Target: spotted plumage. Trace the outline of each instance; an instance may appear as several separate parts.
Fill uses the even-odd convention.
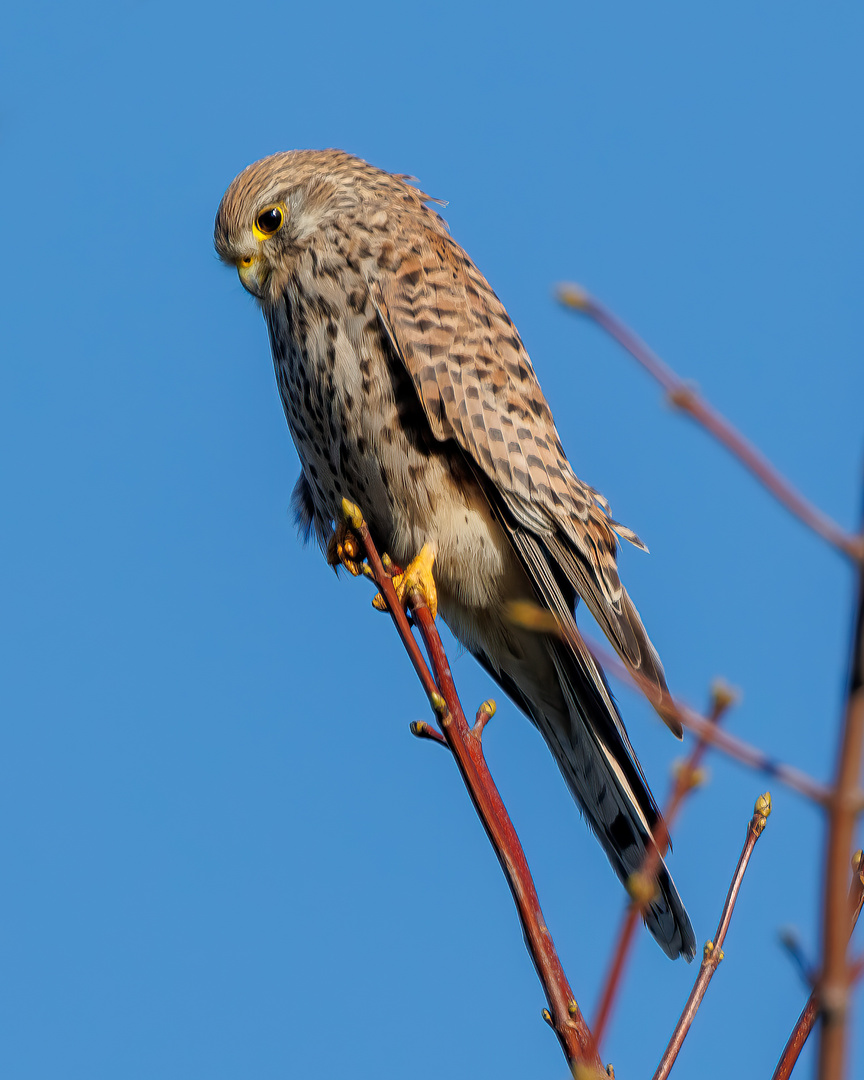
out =
[[[622,881],[639,867],[659,815],[602,672],[579,644],[526,630],[507,616],[513,602],[539,603],[568,623],[581,597],[629,667],[665,691],[663,667],[617,574],[617,534],[640,546],[637,536],[611,519],[603,496],[575,476],[518,332],[492,289],[410,178],[386,173],[338,150],[278,153],[248,167],[231,183],[217,214],[214,242],[222,259],[238,268],[242,283],[258,299],[267,324],[279,390],[302,468],[293,499],[300,524],[326,544],[344,497],[361,507],[377,544],[403,566],[426,544],[434,554],[440,610],[453,631],[541,731],[576,799]],[[645,916],[649,928],[669,956],[693,956],[696,939],[665,865],[659,875],[659,894]]]

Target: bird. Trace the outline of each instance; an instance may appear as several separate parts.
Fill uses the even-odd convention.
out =
[[[491,287],[414,178],[384,171],[340,149],[277,152],[248,166],[230,183],[215,215],[214,247],[260,306],[267,327],[278,389],[302,469],[291,499],[299,528],[332,555],[343,499],[360,507],[374,542],[418,584],[456,637],[540,731],[577,803],[622,883],[640,869],[661,817],[602,670],[574,632],[576,605],[582,600],[631,671],[661,694],[668,693],[661,661],[617,572],[618,537],[644,548],[637,535],[613,519],[606,498],[577,477],[565,453],[551,413],[519,333]],[[669,871],[661,859],[653,897],[642,915],[650,932],[670,958],[695,956],[695,933]],[[521,604],[551,613],[566,632],[538,632],[512,617]]]

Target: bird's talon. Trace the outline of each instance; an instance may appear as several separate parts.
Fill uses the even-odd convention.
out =
[[[432,571],[435,557],[434,553],[428,545],[424,544],[417,556],[412,560],[404,572],[393,577],[393,583],[401,603],[407,606],[411,590],[415,589],[420,593],[433,619],[437,616],[437,589]]]
[[[328,564],[336,568],[343,566],[355,577],[363,573],[362,546],[360,541],[346,520],[340,520],[328,542],[326,555]]]

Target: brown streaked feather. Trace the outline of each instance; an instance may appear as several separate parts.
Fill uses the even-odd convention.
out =
[[[453,439],[492,483],[496,494],[517,523],[541,536],[549,558],[562,569],[628,666],[662,691],[667,691],[661,662],[618,575],[616,532],[644,548],[636,535],[608,517],[608,503],[573,474],[524,345],[501,302],[465,253],[451,238],[429,228],[395,273],[381,274],[369,281],[370,292],[391,345],[411,376],[433,432],[439,440]]]

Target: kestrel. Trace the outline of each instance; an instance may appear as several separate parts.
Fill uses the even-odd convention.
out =
[[[571,626],[581,597],[628,666],[665,692],[663,666],[616,571],[617,534],[640,546],[637,536],[610,518],[607,500],[576,476],[568,461],[550,411],[518,332],[486,280],[409,177],[387,173],[340,150],[278,152],[249,166],[230,184],[217,213],[214,242],[222,261],[236,267],[243,287],[259,301],[268,329],[278,387],[302,467],[293,498],[299,524],[326,546],[331,539],[344,497],[361,507],[375,543],[403,567],[410,564],[428,582],[432,560],[440,612],[450,628],[541,732],[579,806],[622,882],[639,869],[659,815],[603,673],[573,635],[539,633],[512,620],[513,603],[538,605]],[[695,935],[674,883],[661,863],[657,894],[645,913],[647,926],[669,957],[695,955]]]

